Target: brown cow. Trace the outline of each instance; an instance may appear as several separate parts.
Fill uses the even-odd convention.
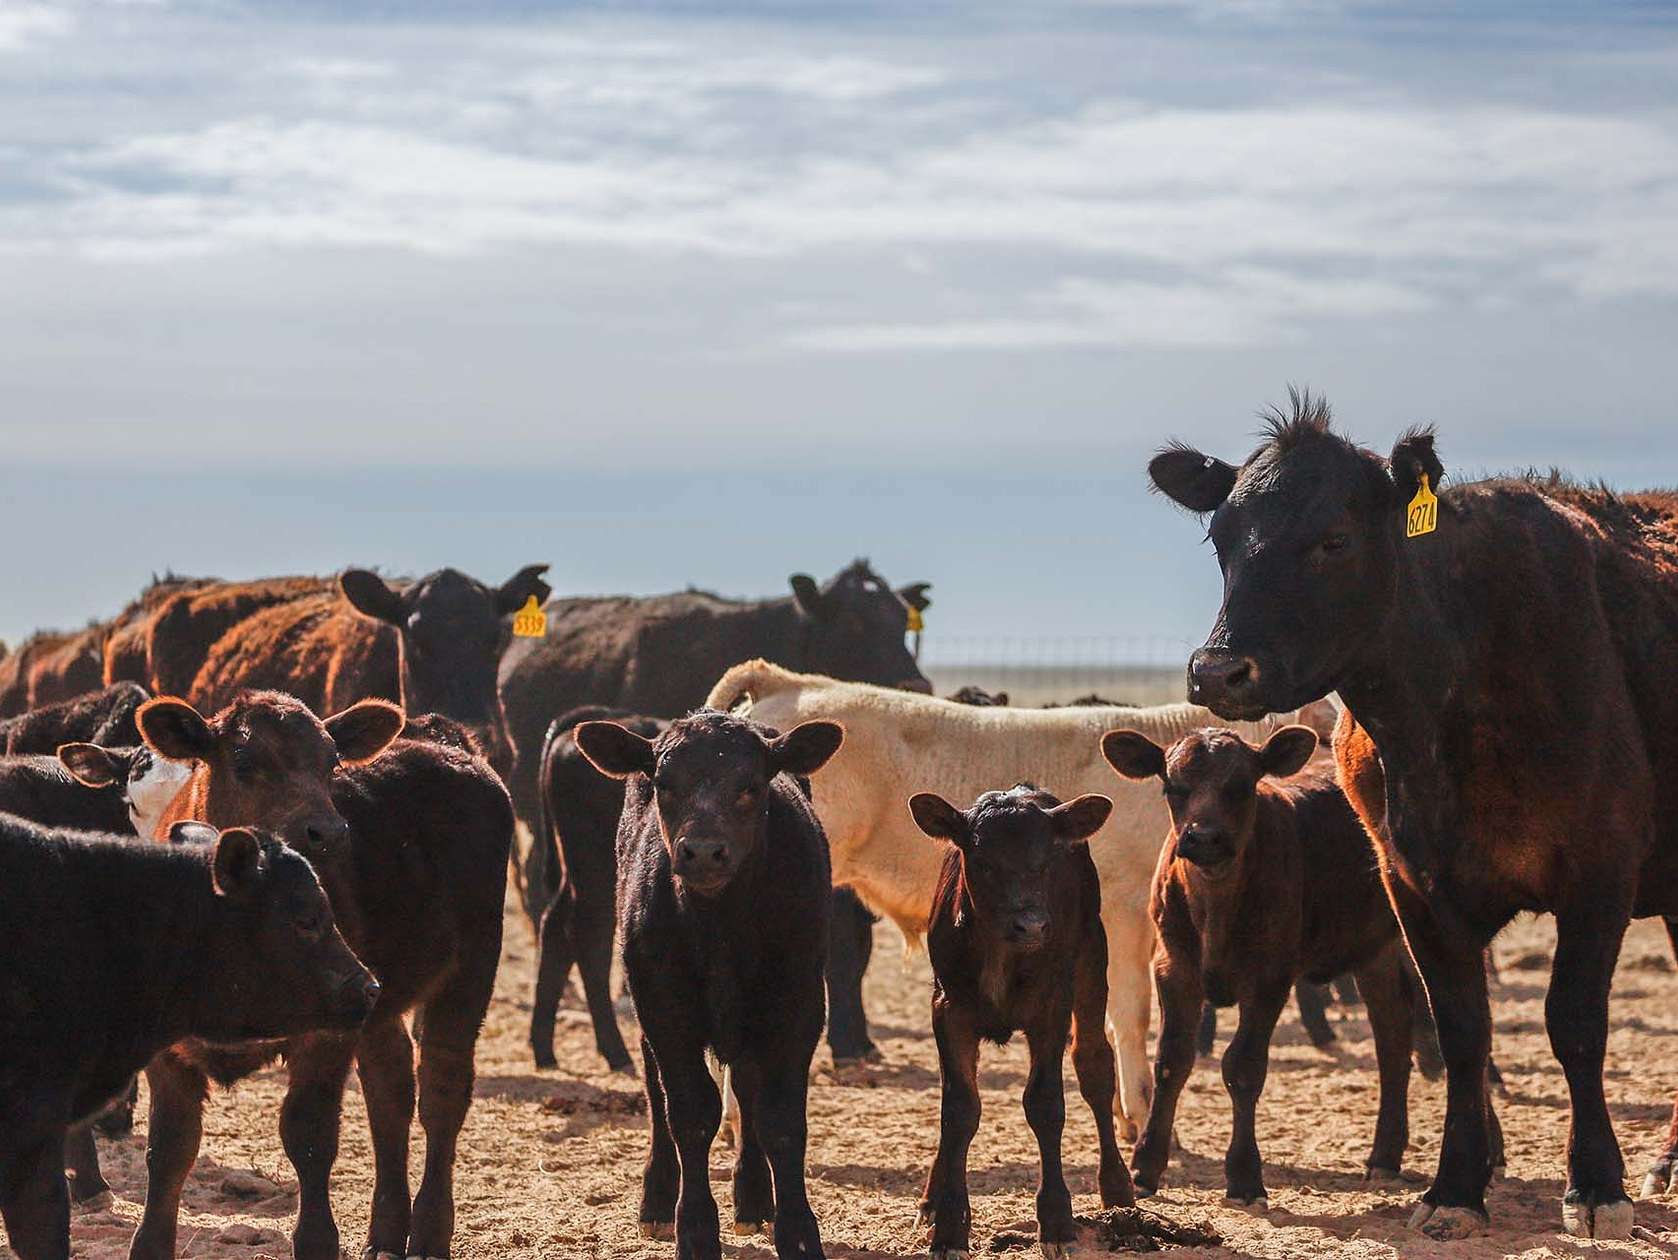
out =
[[[103,681],[107,686],[120,682],[134,682],[150,687],[152,679],[149,663],[149,641],[154,617],[173,597],[181,593],[217,584],[215,579],[179,577],[171,573],[153,580],[140,595],[112,619],[104,646]]]
[[[551,590],[541,577],[547,565],[532,565],[521,570],[499,588],[491,588],[455,570],[444,569],[396,589],[368,570],[347,569],[334,592],[303,595],[265,608],[236,623],[211,647],[192,685],[191,698],[202,707],[219,707],[244,688],[261,687],[287,691],[322,711],[337,709],[359,698],[377,697],[399,702],[412,713],[438,712],[467,726],[503,775],[510,771],[513,754],[496,680],[497,664],[508,637],[508,618],[533,596],[540,602]]]
[[[39,631],[20,644],[17,649],[0,660],[0,717],[15,716],[39,705],[71,699],[102,687],[104,641],[107,630],[105,623],[96,622],[76,631]]]
[[[155,701],[140,713],[141,732],[162,753],[198,763],[184,796],[196,818],[263,815],[283,823],[317,868],[345,937],[383,985],[378,1003],[358,1037],[316,1037],[230,1048],[185,1043],[158,1057],[146,1070],[152,1094],[147,1204],[130,1256],[137,1260],[168,1260],[175,1255],[180,1192],[197,1150],[201,1110],[209,1079],[230,1084],[284,1053],[291,1081],[281,1116],[281,1138],[299,1178],[299,1215],[293,1239],[296,1260],[336,1260],[340,1237],[329,1206],[329,1178],[337,1153],[342,1091],[352,1062],[358,1064],[373,1138],[376,1174],[367,1251],[378,1256],[448,1256],[454,1225],[453,1175],[457,1138],[471,1099],[476,1039],[490,998],[499,953],[506,868],[514,819],[504,786],[484,760],[446,743],[400,739],[374,757],[402,725],[399,710],[368,700],[322,724],[292,697],[260,694],[207,722],[181,701]],[[412,1010],[423,1029],[418,1070],[418,1113],[427,1138],[425,1168],[417,1195],[410,1199],[406,1157],[415,1103],[414,1050],[402,1017]],[[273,789],[282,774],[307,803],[298,809]],[[345,825],[337,840],[318,841],[333,816]]]
[[[305,597],[328,594],[334,589],[332,579],[315,576],[286,576],[239,582],[212,581],[176,590],[163,598],[147,622],[145,641],[145,673],[142,679],[156,694],[193,697],[193,685],[213,646],[237,624],[264,609]]]
[[[1570,1234],[1626,1238],[1635,1220],[1602,1085],[1611,979],[1628,917],[1678,914],[1678,493],[1615,494],[1549,477],[1500,478],[1439,489],[1444,471],[1430,429],[1403,434],[1386,460],[1334,433],[1323,401],[1297,395],[1292,416],[1276,415],[1262,446],[1239,468],[1185,447],[1167,448],[1149,466],[1155,485],[1181,505],[1212,516],[1209,533],[1223,570],[1223,603],[1207,643],[1190,659],[1190,694],[1227,718],[1249,718],[1338,692],[1381,756],[1387,809],[1376,834],[1387,889],[1428,990],[1447,1067],[1449,1099],[1437,1174],[1413,1220],[1435,1234],[1481,1227],[1493,1153],[1486,1071],[1492,1030],[1482,949],[1518,911],[1554,912],[1558,937],[1545,1020],[1573,1102],[1562,1219]]]
[[[917,793],[908,806],[924,834],[948,842],[926,937],[934,974],[932,1020],[939,1053],[942,1094],[939,1144],[920,1202],[920,1224],[932,1227],[931,1256],[939,1260],[969,1255],[970,1212],[966,1177],[967,1153],[981,1117],[976,1068],[982,1039],[1004,1045],[1017,1030],[1027,1035],[1031,1061],[1022,1105],[1040,1148],[1040,1179],[1036,1199],[1041,1253],[1062,1258],[1077,1234],[1060,1155],[1064,1117],[1063,1061],[1069,1035],[1080,1091],[1094,1118],[1100,1147],[1098,1182],[1104,1207],[1131,1206],[1135,1195],[1114,1134],[1115,1059],[1105,1031],[1107,946],[1100,916],[1101,888],[1086,842],[1106,821],[1113,801],[1093,793],[1065,802],[1026,784],[986,793],[964,812],[934,793]]]
[[[1396,1180],[1407,1143],[1407,1094],[1411,1047],[1411,993],[1403,969],[1401,937],[1380,880],[1372,844],[1326,765],[1299,774],[1318,744],[1311,727],[1284,726],[1257,749],[1231,730],[1207,729],[1186,734],[1165,750],[1136,730],[1110,731],[1101,742],[1104,756],[1119,773],[1131,779],[1160,778],[1172,817],[1172,834],[1160,857],[1150,894],[1150,912],[1158,931],[1153,967],[1162,1014],[1154,1106],[1135,1156],[1136,1185],[1143,1194],[1156,1192],[1169,1157],[1176,1106],[1195,1061],[1195,1030],[1203,1002],[1240,1006],[1240,1025],[1223,1058],[1222,1075],[1234,1109],[1233,1133],[1225,1161],[1226,1199],[1244,1206],[1268,1207],[1255,1126],[1256,1106],[1267,1075],[1270,1038],[1291,988],[1303,976],[1321,983],[1345,971],[1354,972],[1369,1014],[1380,1075],[1380,1102],[1374,1142],[1366,1165],[1370,1179]]]

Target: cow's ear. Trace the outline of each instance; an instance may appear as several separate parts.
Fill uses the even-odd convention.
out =
[[[128,762],[102,747],[91,743],[74,742],[60,745],[55,755],[75,780],[89,788],[104,788],[126,781]]]
[[[145,743],[162,756],[175,761],[201,761],[210,759],[215,747],[215,736],[206,720],[186,701],[172,697],[160,697],[143,704],[136,714],[136,724]]]
[[[214,845],[219,837],[216,828],[208,824],[194,820],[180,820],[170,826],[166,841],[171,845],[182,845],[197,844]]]
[[[839,749],[844,739],[844,728],[836,722],[817,720],[803,723],[768,743],[771,771],[799,775],[810,775],[821,769]]]
[[[212,858],[212,877],[216,893],[233,901],[249,900],[259,891],[265,871],[266,862],[260,841],[254,833],[244,828],[230,828],[221,832],[216,840]]]
[[[924,612],[929,608],[932,601],[927,593],[931,586],[931,582],[917,582],[898,588],[896,593],[905,604],[918,612]]]
[[[339,586],[346,600],[360,613],[371,618],[400,626],[406,620],[406,613],[399,593],[391,588],[379,575],[364,569],[349,569],[340,575]]]
[[[496,593],[496,607],[500,616],[510,615],[522,608],[530,597],[534,597],[539,605],[545,602],[552,593],[551,587],[541,578],[550,565],[538,564],[524,567],[500,587]]]
[[[573,739],[579,749],[593,766],[602,773],[614,778],[626,778],[637,773],[650,776],[656,768],[653,743],[617,723],[608,721],[590,721],[579,724],[574,730]]]
[[[1238,471],[1234,466],[1185,445],[1173,444],[1160,450],[1149,463],[1149,474],[1154,488],[1190,511],[1202,514],[1213,511],[1225,501],[1236,482]]]
[[[1318,746],[1318,734],[1308,726],[1290,725],[1279,729],[1270,736],[1258,754],[1262,774],[1278,777],[1287,777],[1300,771],[1306,764]]]
[[[341,760],[348,764],[362,763],[377,757],[404,730],[405,716],[399,707],[384,700],[370,699],[360,702],[325,719],[324,726],[336,745]]]
[[[1101,739],[1101,754],[1113,769],[1126,778],[1143,780],[1163,775],[1165,768],[1165,756],[1162,748],[1140,732],[1128,729],[1108,731]]]
[[[1048,814],[1052,821],[1056,838],[1068,844],[1083,844],[1105,823],[1113,808],[1112,799],[1098,794],[1087,794],[1048,810]]]
[[[915,795],[909,800],[909,809],[919,829],[930,837],[947,840],[959,846],[964,844],[968,833],[967,820],[964,814],[936,793],[923,792]]]
[[[789,583],[799,610],[806,615],[814,619],[819,619],[825,615],[825,598],[815,580],[807,574],[797,573],[790,576]]]
[[[1437,491],[1444,476],[1443,466],[1435,451],[1435,432],[1431,426],[1416,426],[1406,431],[1395,444],[1389,462],[1389,470],[1399,503],[1407,503],[1414,498],[1423,475],[1428,476],[1431,490]]]

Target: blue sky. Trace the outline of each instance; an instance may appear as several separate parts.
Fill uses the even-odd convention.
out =
[[[451,562],[491,578],[546,558],[560,590],[658,590],[693,582],[739,593],[777,593],[791,568],[824,572],[867,553],[895,580],[936,581],[932,630],[975,635],[1199,636],[1216,602],[1216,572],[1194,525],[1143,491],[1146,452],[1173,434],[1242,454],[1259,407],[1301,381],[1327,392],[1348,430],[1381,448],[1408,422],[1435,421],[1451,469],[1555,464],[1627,485],[1678,480],[1678,7],[1671,4],[1366,4],[1328,0],[906,4],[239,3],[234,0],[0,0],[0,486],[34,535],[9,555],[0,636],[108,612],[162,567],[237,575],[372,563],[412,572]]]

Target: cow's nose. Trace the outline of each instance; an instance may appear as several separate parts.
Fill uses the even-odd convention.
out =
[[[1186,860],[1202,865],[1214,864],[1224,856],[1224,836],[1221,830],[1212,826],[1196,824],[1184,828],[1179,835],[1178,852]]]
[[[1217,709],[1222,701],[1247,701],[1256,691],[1259,678],[1259,668],[1253,657],[1203,649],[1192,655],[1189,665],[1189,701]]]
[[[1041,940],[1047,928],[1048,915],[1039,909],[1016,910],[1010,918],[1010,934],[1016,941],[1031,942]]]
[[[729,857],[729,850],[726,841],[687,839],[680,844],[679,855],[684,868],[702,872],[725,866]]]
[[[322,817],[312,821],[305,827],[305,838],[311,848],[322,849],[340,844],[347,840],[350,830],[348,822],[341,818],[328,818]]]

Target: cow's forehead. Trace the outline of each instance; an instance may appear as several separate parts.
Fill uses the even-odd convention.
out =
[[[702,774],[715,772],[731,765],[762,765],[766,759],[762,738],[743,721],[720,714],[709,714],[698,718],[683,719],[672,724],[656,741],[656,754],[659,766]]]
[[[1173,744],[1167,755],[1168,773],[1185,778],[1190,778],[1229,773],[1246,765],[1252,752],[1242,739],[1230,730],[1202,730],[1186,735]]]

